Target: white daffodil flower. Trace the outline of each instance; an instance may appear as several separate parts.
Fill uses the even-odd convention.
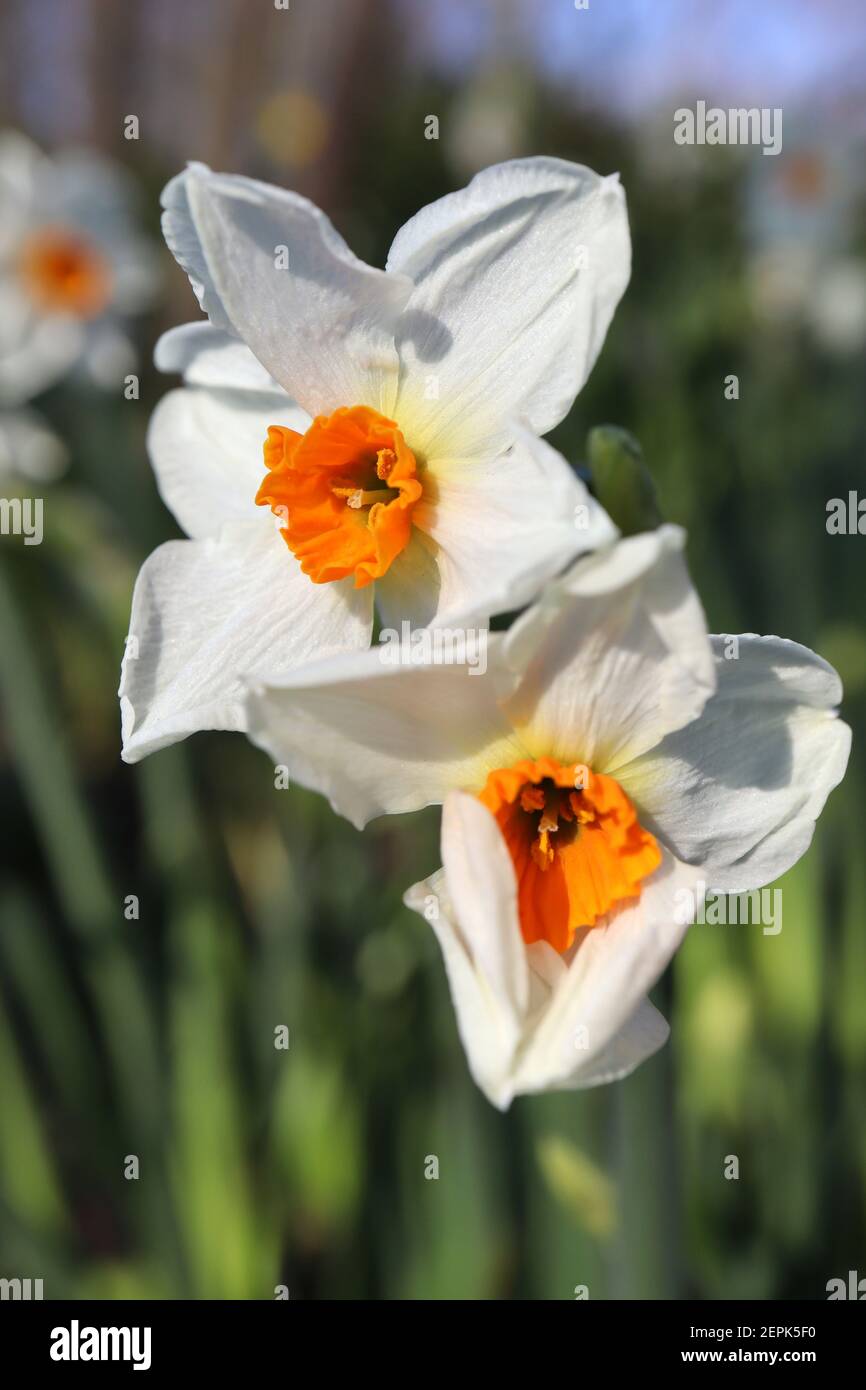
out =
[[[69,150],[49,159],[26,137],[15,132],[0,133],[0,407],[18,407],[75,369],[81,368],[99,385],[121,387],[124,375],[135,365],[135,351],[125,329],[126,317],[146,307],[158,283],[155,255],[148,242],[138,233],[132,213],[132,190],[124,170],[89,150]]]
[[[668,1026],[646,998],[698,911],[705,889],[735,893],[753,890],[778,877],[804,853],[827,795],[845,773],[851,731],[835,716],[842,689],[833,668],[803,646],[775,637],[710,638],[682,558],[683,532],[667,525],[582,559],[504,634],[489,635],[485,672],[454,662],[385,665],[375,650],[326,662],[250,695],[250,735],[302,782],[328,794],[335,808],[360,825],[372,816],[444,801],[441,872],[410,890],[405,901],[431,921],[443,951],[461,1034],[474,1078],[495,1105],[505,1109],[517,1093],[594,1085],[623,1076],[665,1042]]]
[[[384,272],[357,260],[320,210],[296,194],[193,164],[164,190],[164,233],[210,321],[172,330],[157,347],[157,366],[183,372],[186,384],[165,397],[151,423],[150,452],[163,498],[190,539],[161,546],[145,563],[136,586],[121,691],[125,760],[133,761],[200,728],[245,729],[244,674],[276,680],[313,658],[370,646],[375,603],[385,628],[479,621],[523,605],[576,555],[611,539],[614,529],[558,453],[537,439],[563,418],[590,371],[629,276],[630,250],[624,197],[618,180],[557,159],[534,158],[488,168],[463,189],[423,209],[397,233]]]

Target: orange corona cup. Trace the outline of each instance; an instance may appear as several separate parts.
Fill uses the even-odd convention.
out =
[[[33,300],[45,311],[68,314],[85,319],[96,317],[107,305],[111,289],[111,273],[105,258],[97,248],[76,233],[63,228],[45,228],[33,234],[21,248],[20,263],[22,278]]]
[[[414,457],[395,422],[366,406],[341,407],[329,416],[318,416],[304,435],[283,426],[271,426],[263,449],[268,472],[256,496],[257,504],[270,506],[285,522],[281,533],[306,574],[318,584],[353,576],[359,589],[382,577],[410,540],[413,508],[422,492]]]
[[[595,925],[614,905],[639,895],[641,882],[661,864],[661,853],[655,838],[640,825],[634,805],[614,778],[578,765],[564,766],[548,757],[492,771],[478,799],[494,814],[511,856],[517,880],[521,932],[527,944],[546,939],[560,953],[570,948],[578,927]]]

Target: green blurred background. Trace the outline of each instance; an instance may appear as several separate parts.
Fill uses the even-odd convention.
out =
[[[67,381],[36,402],[71,450],[70,470],[45,496],[45,543],[0,539],[0,841],[0,1276],[43,1277],[46,1297],[271,1299],[280,1284],[295,1298],[571,1298],[580,1284],[595,1298],[824,1298],[828,1279],[866,1268],[866,857],[864,851],[865,538],[826,534],[826,502],[861,485],[865,442],[866,234],[864,171],[866,17],[858,3],[603,3],[395,3],[334,0],[194,0],[131,6],[111,0],[8,0],[2,11],[0,124],[25,130],[50,150],[73,138],[122,161],[138,181],[143,223],[157,241],[160,187],[189,158],[286,184],[320,201],[359,256],[382,265],[393,233],[407,217],[490,162],[524,153],[549,153],[622,173],[634,241],[634,276],[591,380],[552,441],[578,466],[590,427],[615,422],[640,439],[667,516],[690,529],[689,559],[713,630],[777,632],[813,646],[840,668],[855,739],[848,779],[832,797],[809,855],[785,877],[783,931],[697,925],[655,995],[672,1024],[672,1043],[624,1084],[592,1092],[521,1099],[502,1117],[476,1091],[467,1072],[435,940],[424,922],[401,906],[402,890],[438,864],[436,810],[354,831],[311,793],[275,789],[268,762],[239,736],[200,735],[131,769],[120,762],[116,690],[134,575],[149,550],[177,533],[157,494],[143,444],[149,412],[170,383],[149,366],[157,333],[198,313],[185,279],[163,248],[163,291],[139,327],[141,399],[135,403]],[[784,151],[675,146],[672,110],[701,98],[718,105],[783,106]],[[123,116],[139,115],[140,140],[124,141]],[[739,1156],[739,1180],[725,1180],[726,1155]],[[274,1049],[276,1026],[291,1030],[288,1051]],[[139,920],[123,916],[129,894],[140,898]],[[429,114],[439,116],[439,140],[424,138]],[[728,375],[739,376],[739,400],[724,397]],[[439,1180],[424,1178],[429,1155],[439,1157]],[[141,1177],[123,1176],[134,1153]]]

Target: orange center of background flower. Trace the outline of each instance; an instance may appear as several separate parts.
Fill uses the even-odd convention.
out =
[[[536,760],[523,760],[512,767],[491,772],[478,798],[495,815],[513,862],[517,878],[520,926],[527,945],[545,939],[560,953],[570,948],[578,928],[594,926],[616,904],[639,895],[641,881],[655,870],[662,860],[656,839],[641,827],[633,804],[614,778],[575,765],[564,766],[549,757]]]
[[[256,503],[269,506],[284,522],[281,533],[307,575],[318,584],[353,576],[359,589],[382,577],[411,539],[412,511],[422,492],[414,457],[395,422],[364,406],[352,406],[316,418],[304,435],[283,426],[270,426],[264,448],[264,460],[269,472],[256,495]]]
[[[111,271],[103,255],[89,243],[72,232],[61,228],[46,228],[31,236],[22,249],[20,260],[21,275],[32,300],[44,311],[68,314],[85,319],[97,316],[107,305],[111,290]]]

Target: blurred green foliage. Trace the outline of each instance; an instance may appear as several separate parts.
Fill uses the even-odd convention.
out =
[[[438,864],[436,811],[376,824],[360,835],[304,790],[275,790],[269,763],[240,737],[205,734],[131,768],[121,765],[115,691],[135,570],[151,548],[175,533],[157,498],[143,445],[147,414],[167,384],[146,369],[138,405],[60,386],[43,405],[72,448],[72,472],[47,496],[45,544],[33,551],[3,542],[0,563],[3,878],[0,941],[0,1273],[44,1277],[47,1297],[270,1298],[281,1283],[297,1298],[571,1298],[583,1283],[595,1297],[823,1297],[826,1280],[864,1263],[866,1175],[866,864],[862,853],[864,696],[863,539],[826,535],[825,501],[854,487],[864,448],[863,353],[829,357],[796,322],[780,328],[757,319],[748,290],[744,162],[718,150],[689,179],[649,169],[639,142],[538,92],[525,136],[529,148],[620,171],[628,194],[635,252],[634,277],[589,384],[553,440],[577,466],[590,428],[611,422],[639,440],[667,518],[689,527],[690,560],[713,630],[783,632],[836,660],[846,681],[856,746],[847,782],[833,797],[810,853],[784,880],[784,929],[695,927],[656,996],[672,1025],[672,1043],[628,1081],[601,1091],[520,1099],[504,1117],[487,1106],[468,1076],[435,942],[422,921],[401,906],[402,890]],[[442,144],[422,139],[425,113],[452,109],[452,92],[421,81],[373,107],[346,160],[330,211],[358,254],[381,265],[394,229],[419,207],[458,184]],[[740,399],[725,399],[727,374],[739,375]],[[739,1180],[725,1180],[726,1155],[739,1156]],[[140,898],[139,920],[123,916],[128,894]],[[129,1154],[140,1160],[138,1181],[123,1177]],[[289,1049],[274,1048],[278,1026],[289,1028]],[[430,1156],[438,1158],[438,1181],[424,1177]]]

